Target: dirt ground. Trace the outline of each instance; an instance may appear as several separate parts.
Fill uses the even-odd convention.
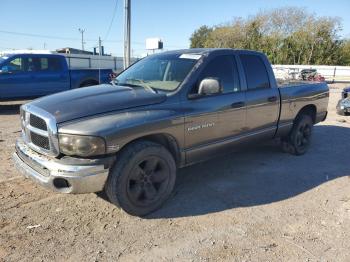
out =
[[[24,178],[14,169],[11,158],[16,137],[21,135],[17,103],[1,103],[0,112],[0,261],[191,261],[350,261],[350,179],[349,156],[350,118],[336,115],[335,106],[340,97],[342,85],[331,85],[328,120],[314,127],[314,137],[310,151],[304,156],[297,157],[282,153],[275,143],[262,145],[180,170],[174,195],[160,210],[143,219],[130,216],[105,200],[104,194],[67,195],[50,192]]]

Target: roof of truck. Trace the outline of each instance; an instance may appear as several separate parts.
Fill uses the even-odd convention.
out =
[[[260,54],[262,53],[257,51],[251,50],[240,49],[222,48],[191,48],[189,49],[184,49],[167,51],[159,53],[158,52],[159,55],[170,54],[193,54],[197,54],[204,55],[206,54],[218,52],[222,53],[226,51],[228,52],[237,51],[249,53]]]
[[[47,50],[30,50],[24,49],[26,50],[10,50],[0,51],[0,55],[6,55],[23,54],[51,54],[54,52]]]

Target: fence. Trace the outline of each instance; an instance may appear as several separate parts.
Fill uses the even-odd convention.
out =
[[[106,56],[90,55],[68,54],[63,54],[66,58],[67,62],[70,68],[74,69],[93,68],[105,68],[112,69],[116,72],[119,72],[123,70],[123,58],[121,57]],[[138,59],[132,58],[131,59],[132,63],[136,61]]]
[[[350,82],[350,66],[330,66],[320,65],[316,66],[306,65],[272,65],[273,69],[277,78],[282,79],[296,79],[299,75],[300,71],[304,69],[316,69],[318,73],[325,77],[327,82]]]

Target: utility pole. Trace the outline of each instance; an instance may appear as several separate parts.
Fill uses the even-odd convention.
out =
[[[125,16],[124,33],[124,69],[128,67],[130,64],[130,40],[131,20],[131,0],[124,0],[125,11],[124,16]]]
[[[100,36],[99,38],[99,55],[103,54],[102,53],[102,41]]]
[[[85,44],[84,39],[84,32],[87,30],[83,29],[80,28],[78,29],[81,34],[81,39],[82,49],[84,52],[84,42]]]
[[[101,69],[100,71],[101,67],[101,62],[102,48],[102,44],[101,37],[99,37],[99,85],[101,82]]]

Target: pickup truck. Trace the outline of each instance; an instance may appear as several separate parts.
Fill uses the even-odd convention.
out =
[[[350,113],[350,95],[349,97],[350,91],[350,87],[345,87],[347,88],[344,88],[341,95],[341,99],[338,102],[337,107],[336,105],[337,113],[340,115],[348,116]]]
[[[109,83],[109,76],[113,71],[110,69],[69,69],[65,57],[61,55],[53,54],[13,54],[0,57],[0,100],[16,100],[26,98],[30,98],[43,96],[72,89],[105,83]]]
[[[278,86],[268,59],[264,54],[252,51],[228,49],[191,49],[187,50],[170,51],[149,56],[137,62],[117,76],[115,85],[104,85],[68,91],[38,99],[22,106],[20,112],[23,136],[17,140],[13,159],[18,169],[27,176],[46,187],[62,193],[84,193],[104,190],[110,201],[132,215],[143,216],[158,209],[171,194],[174,187],[177,169],[233,150],[238,151],[244,144],[280,138],[284,151],[297,155],[305,154],[310,145],[313,125],[326,119],[329,90],[326,83],[288,83]]]

